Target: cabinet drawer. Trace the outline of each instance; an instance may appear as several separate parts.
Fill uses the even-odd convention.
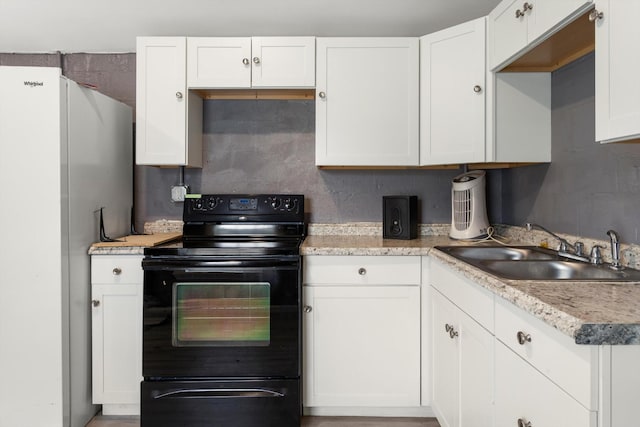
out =
[[[421,285],[421,256],[305,256],[304,261],[304,284],[340,284],[363,285]]]
[[[598,382],[597,383],[598,355],[596,346],[577,345],[571,338],[502,299],[497,299],[495,317],[496,337],[517,354],[571,395],[588,409],[597,410],[597,404]],[[523,339],[520,345],[519,336]]]
[[[143,255],[93,255],[91,258],[91,282],[104,284],[135,283],[143,283],[143,272],[141,264]]]
[[[495,370],[496,374],[495,393],[495,426],[515,426],[520,425],[517,420],[522,419],[524,423],[530,422],[532,426],[597,427],[597,412],[589,410],[552,382],[504,345],[497,341],[495,352]],[[573,366],[567,365],[564,369],[571,370]]]
[[[437,260],[430,258],[430,271],[429,284],[434,287],[477,322],[493,333],[494,323],[494,310],[493,303],[494,299],[493,294],[454,271],[443,265]]]

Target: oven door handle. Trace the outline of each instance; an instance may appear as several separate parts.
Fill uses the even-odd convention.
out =
[[[295,270],[299,268],[299,259],[294,260],[290,259],[252,260],[194,260],[187,262],[183,262],[167,260],[143,260],[142,265],[144,271],[164,271],[187,272],[219,272],[230,271],[234,272],[241,271],[251,271],[251,269],[262,269],[266,268],[282,270]]]
[[[204,388],[202,389],[185,389],[173,390],[154,396],[154,399],[177,398],[204,398],[209,399],[232,398],[278,398],[285,397],[285,395],[277,391],[258,388],[239,388],[235,389],[223,388]]]

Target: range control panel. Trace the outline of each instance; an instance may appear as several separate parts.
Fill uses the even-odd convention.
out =
[[[261,195],[198,195],[186,195],[184,206],[183,217],[184,222],[202,221],[302,221],[304,217],[304,195],[281,194]]]

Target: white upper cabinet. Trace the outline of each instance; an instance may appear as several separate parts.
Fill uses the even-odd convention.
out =
[[[316,166],[417,166],[419,159],[419,45],[418,38],[317,38],[316,141]]]
[[[196,88],[226,87],[247,88],[251,86],[251,38],[243,37],[233,38],[200,37],[187,39],[187,83],[189,87]]]
[[[202,99],[187,90],[186,79],[186,37],[139,37],[137,41],[136,112],[136,164],[147,165],[179,165],[201,167],[202,163],[202,124]]]
[[[485,156],[485,17],[424,36],[420,40],[420,165],[484,162]]]
[[[640,86],[637,81],[640,74],[640,52],[638,45],[640,38],[640,26],[637,22],[640,11],[640,1],[598,0],[596,4],[596,57],[595,61],[596,133],[596,140],[602,142],[614,142],[640,138]]]
[[[213,37],[187,38],[187,83],[189,88],[309,88],[315,87],[315,37],[241,37],[235,38]]]
[[[493,70],[501,68],[513,59],[537,45],[590,7],[592,0],[504,0],[488,15],[489,25],[488,37],[489,55],[489,68]]]

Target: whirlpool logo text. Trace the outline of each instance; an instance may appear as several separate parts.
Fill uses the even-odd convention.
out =
[[[26,86],[33,87],[43,86],[44,84],[43,82],[39,81],[24,81],[24,85]]]

